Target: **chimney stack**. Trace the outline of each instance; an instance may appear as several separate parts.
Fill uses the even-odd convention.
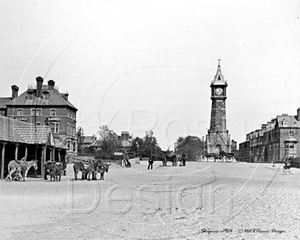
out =
[[[37,86],[36,93],[36,97],[39,97],[40,98],[42,94],[43,79],[43,78],[39,76],[37,77],[36,78]]]
[[[297,120],[300,121],[300,106],[297,110]]]
[[[48,82],[49,90],[53,90],[55,83],[55,81],[53,80],[49,80]]]
[[[69,93],[65,93],[64,92],[63,97],[67,102],[68,100]]]
[[[18,93],[19,87],[15,85],[13,85],[11,86],[12,92],[12,99],[16,99],[14,98],[18,97]]]

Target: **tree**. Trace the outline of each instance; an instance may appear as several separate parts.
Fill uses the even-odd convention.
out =
[[[129,151],[133,152],[137,152],[138,151],[142,148],[143,144],[143,139],[139,137],[137,137],[133,139],[130,147]]]
[[[109,156],[113,155],[116,150],[118,146],[118,136],[114,131],[109,129],[108,126],[104,125],[100,127],[98,132],[99,136],[99,139],[101,143],[100,146],[100,155],[109,155]]]
[[[202,140],[195,136],[188,136],[186,137],[179,137],[177,140],[177,153],[187,155],[188,159],[193,161],[198,160],[204,150],[205,146],[205,144]]]
[[[148,131],[150,132],[146,132],[146,136],[143,139],[143,143],[141,149],[145,155],[150,156],[151,154],[155,154],[158,147],[158,145],[156,137],[153,136],[153,131]]]
[[[77,150],[78,154],[82,154],[84,151],[83,145],[84,139],[85,138],[84,135],[84,130],[83,128],[79,126],[77,129],[77,134],[76,132],[77,140]]]
[[[146,132],[146,136],[144,138],[136,137],[132,140],[132,145],[131,143],[130,151],[139,153],[137,154],[139,155],[149,156],[152,154],[158,155],[161,153],[161,149],[158,145],[156,137],[153,136],[153,132],[151,131],[148,132]]]

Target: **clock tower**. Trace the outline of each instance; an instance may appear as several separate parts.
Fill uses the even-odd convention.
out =
[[[227,82],[222,74],[220,64],[220,60],[219,60],[216,74],[210,86],[211,88],[211,96],[212,104],[211,111],[210,128],[206,137],[206,149],[207,153],[217,153],[221,151],[227,152],[227,153],[231,151],[230,146],[230,140],[229,133],[226,127],[226,104],[225,102],[227,97],[226,90],[227,86],[228,86]]]

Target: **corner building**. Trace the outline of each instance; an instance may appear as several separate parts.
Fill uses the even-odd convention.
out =
[[[55,141],[59,145],[65,145],[68,149],[67,153],[73,155],[77,155],[76,121],[77,108],[68,101],[68,93],[60,93],[58,88],[53,80],[49,80],[47,85],[43,85],[44,79],[40,76],[36,78],[36,85],[28,85],[28,89],[18,96],[18,92],[19,88],[13,84],[12,89],[12,98],[1,98],[5,109],[2,105],[2,114],[7,116],[7,117],[26,122],[31,123],[37,126],[42,125],[47,125],[51,127]]]

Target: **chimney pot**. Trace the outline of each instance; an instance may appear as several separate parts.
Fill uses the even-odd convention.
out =
[[[15,85],[13,85],[11,86],[12,92],[12,99],[16,99],[14,98],[18,97],[18,95],[19,87]]]
[[[36,93],[36,97],[39,97],[40,98],[42,94],[43,79],[43,78],[39,76],[37,77],[36,78],[37,86]]]
[[[69,93],[65,93],[64,92],[63,97],[67,102],[68,100]]]
[[[52,90],[54,88],[55,82],[54,80],[49,80],[48,83],[49,89]]]
[[[300,106],[297,110],[297,121],[300,121]]]

